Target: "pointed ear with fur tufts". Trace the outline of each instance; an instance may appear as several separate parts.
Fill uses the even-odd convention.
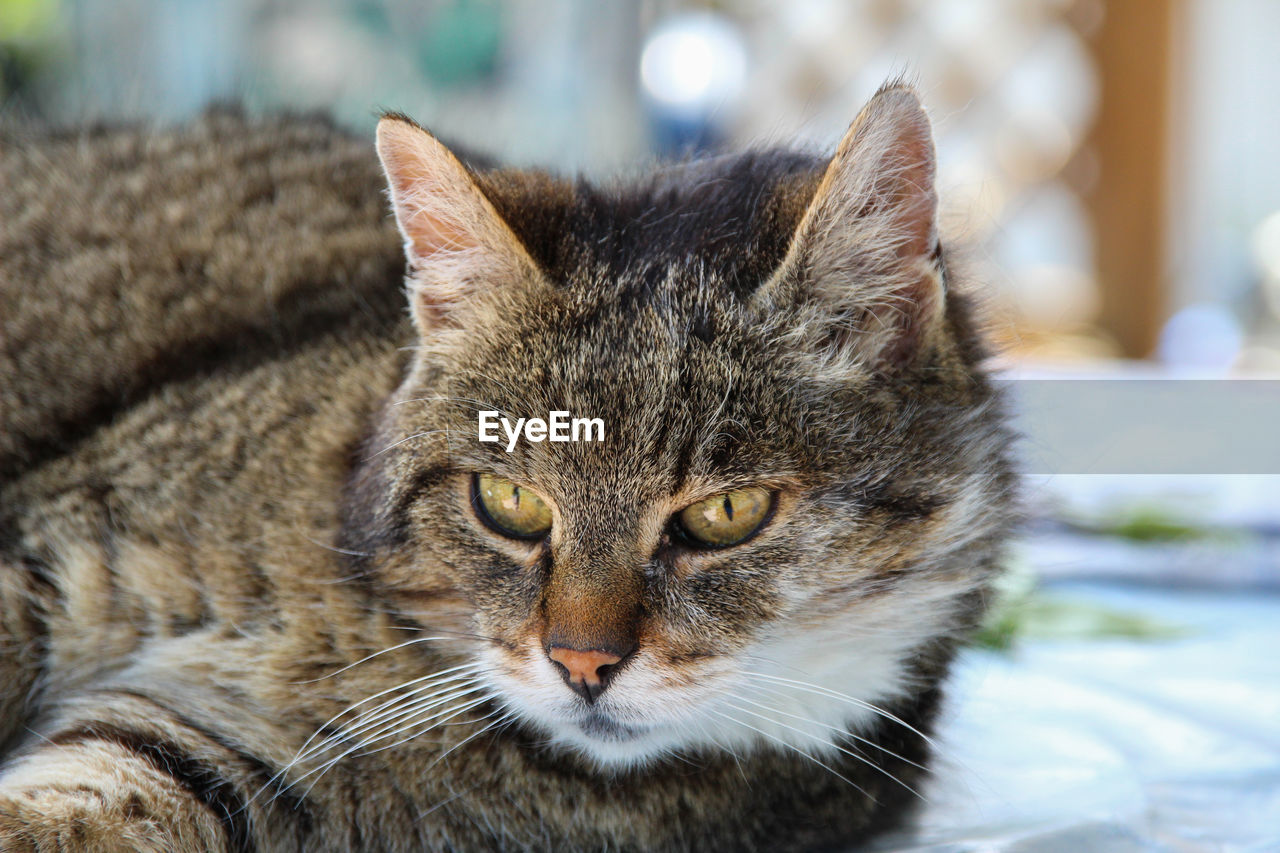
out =
[[[402,115],[387,114],[377,126],[377,151],[387,179],[394,214],[403,239],[410,270],[408,281],[411,312],[420,332],[427,334],[443,328],[458,328],[465,322],[463,310],[488,293],[521,280],[541,279],[536,264],[458,159],[430,133]]]
[[[829,164],[795,232],[783,263],[753,299],[765,316],[792,305],[798,310],[798,319],[791,331],[802,343],[840,364],[875,371],[904,366],[912,362],[941,324],[945,292],[937,230],[934,149],[929,121],[914,90],[898,83],[881,89],[853,122]]]

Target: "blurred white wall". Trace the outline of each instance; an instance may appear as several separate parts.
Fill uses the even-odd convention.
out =
[[[1176,116],[1173,130],[1171,235],[1168,259],[1172,287],[1171,304],[1176,309],[1198,302],[1225,302],[1246,318],[1256,306],[1252,302],[1258,276],[1250,241],[1263,218],[1280,210],[1280,3],[1275,0],[1187,0],[1184,24],[1184,49],[1173,75]]]

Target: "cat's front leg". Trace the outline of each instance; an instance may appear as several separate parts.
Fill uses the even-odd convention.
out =
[[[26,716],[26,707],[40,674],[44,658],[44,628],[38,613],[49,606],[48,600],[53,594],[49,584],[42,579],[41,567],[22,563],[0,556],[0,758],[4,755],[5,746],[22,727]]]
[[[0,774],[0,851],[221,851],[230,848],[226,822],[230,816],[218,814],[170,772],[160,755],[148,756],[108,737],[87,737],[65,743],[49,742],[10,764]]]

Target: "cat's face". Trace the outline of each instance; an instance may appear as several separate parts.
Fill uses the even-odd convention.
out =
[[[691,746],[746,748],[778,742],[804,750],[831,748],[838,732],[910,692],[912,675],[970,621],[1006,525],[1008,480],[1001,423],[957,311],[944,308],[933,218],[931,149],[915,98],[897,89],[864,112],[816,190],[796,164],[735,175],[685,172],[690,187],[756,180],[748,191],[709,199],[692,190],[637,189],[646,213],[629,220],[626,202],[544,185],[540,220],[515,239],[497,211],[515,226],[529,189],[493,183],[481,191],[424,131],[388,118],[379,141],[415,274],[410,286],[424,346],[377,435],[379,463],[361,488],[381,508],[367,516],[379,587],[397,610],[430,629],[475,638],[456,652],[479,663],[483,682],[504,706],[551,738],[606,764],[631,764]],[[603,441],[479,440],[479,414],[488,410],[515,422],[559,411],[603,422]],[[851,205],[867,221],[866,169],[897,182],[883,194],[881,220],[833,228]],[[694,232],[656,243],[643,218],[683,214]],[[711,237],[706,226],[736,209],[750,211]]]

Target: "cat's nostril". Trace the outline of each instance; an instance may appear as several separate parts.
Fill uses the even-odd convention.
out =
[[[567,684],[588,702],[594,702],[607,686],[607,678],[617,667],[625,656],[597,649],[581,650],[558,646],[551,646],[547,652],[549,658]]]

